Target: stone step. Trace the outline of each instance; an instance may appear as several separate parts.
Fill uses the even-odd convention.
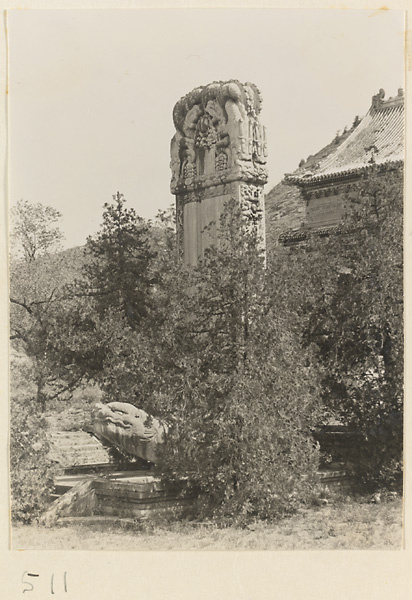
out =
[[[64,468],[69,468],[75,466],[92,466],[98,464],[113,464],[113,460],[107,448],[98,440],[93,436],[85,431],[73,431],[55,432],[50,435],[50,450],[49,455],[52,460]]]

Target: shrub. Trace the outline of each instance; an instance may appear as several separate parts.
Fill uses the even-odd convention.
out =
[[[171,478],[188,476],[202,492],[201,515],[223,522],[243,522],[254,518],[275,519],[292,510],[310,494],[318,466],[318,449],[309,432],[318,419],[317,404],[319,392],[314,371],[306,367],[306,353],[301,350],[296,332],[296,316],[281,299],[277,278],[266,270],[255,234],[244,230],[242,217],[234,206],[228,208],[222,219],[222,234],[219,248],[210,249],[202,263],[196,268],[179,267],[168,273],[158,287],[156,317],[135,332],[125,331],[112,341],[111,354],[105,365],[107,396],[132,402],[168,423],[169,429],[161,466],[162,474]]]
[[[394,489],[402,484],[403,422],[403,348],[403,170],[389,171],[376,167],[367,177],[359,180],[344,197],[347,212],[340,233],[321,240],[320,236],[312,236],[298,258],[307,261],[309,274],[312,278],[312,286],[308,285],[306,294],[310,301],[304,336],[305,343],[315,348],[315,364],[323,373],[322,389],[325,405],[333,410],[340,422],[359,436],[358,443],[349,452],[350,465],[357,481],[370,487]]]
[[[13,520],[28,523],[34,520],[45,508],[49,500],[49,496],[53,486],[53,465],[48,457],[49,445],[46,435],[47,423],[43,415],[39,413],[35,397],[27,396],[19,399],[13,398],[11,402],[10,437],[10,471],[11,493],[11,510]]]

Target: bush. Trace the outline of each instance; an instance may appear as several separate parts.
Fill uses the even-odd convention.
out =
[[[48,456],[49,446],[46,435],[47,423],[43,415],[39,413],[35,397],[27,396],[19,399],[13,398],[11,402],[10,439],[10,470],[11,492],[11,510],[13,520],[28,523],[32,522],[46,508],[53,485],[53,466]]]
[[[359,437],[356,446],[348,449],[348,466],[355,478],[356,483],[371,492],[381,488],[391,491],[401,491],[403,480],[402,452],[403,440],[402,398],[397,397],[390,389],[385,395],[385,384],[380,382],[379,388],[375,389],[377,385],[361,388],[356,395],[346,402],[348,427],[357,432]]]
[[[309,432],[319,418],[317,408],[319,392],[314,371],[306,366],[306,353],[301,350],[296,332],[296,316],[281,297],[277,277],[265,268],[255,234],[244,230],[242,217],[233,205],[223,216],[220,248],[210,249],[202,263],[196,268],[177,267],[167,273],[157,288],[155,318],[142,324],[139,331],[123,331],[112,340],[111,354],[105,364],[105,390],[109,397],[129,401],[169,424],[169,428],[161,465],[162,474],[171,478],[188,476],[202,493],[200,507],[202,516],[224,522],[241,522],[258,518],[272,520],[292,511],[300,501],[307,499],[316,476],[319,451]]]
[[[309,301],[304,337],[305,343],[315,348],[315,366],[323,372],[322,388],[325,407],[332,409],[336,418],[359,436],[359,441],[350,451],[350,466],[358,482],[373,488],[394,489],[402,485],[403,423],[403,375],[404,369],[403,310],[403,170],[387,171],[377,168],[366,177],[360,179],[343,198],[348,211],[339,233],[323,239],[315,235],[309,239],[306,247],[297,251],[295,260],[306,261],[312,283],[306,286],[306,295]]]

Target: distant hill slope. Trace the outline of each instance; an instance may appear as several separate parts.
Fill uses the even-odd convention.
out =
[[[270,246],[276,244],[281,233],[290,229],[298,229],[304,221],[305,217],[305,206],[298,187],[293,185],[289,185],[281,181],[268,192],[265,197],[266,221],[266,228],[267,244]],[[355,118],[354,123],[350,129],[344,130],[341,135],[336,135],[332,141],[315,154],[308,157],[306,161],[302,161],[299,167],[293,173],[300,174],[307,169],[314,169],[317,164],[335,151],[359,124],[360,120]]]
[[[82,277],[82,271],[83,267],[86,263],[85,248],[84,246],[78,246],[66,249],[60,252],[59,255],[65,265],[64,283],[71,283],[75,279]]]

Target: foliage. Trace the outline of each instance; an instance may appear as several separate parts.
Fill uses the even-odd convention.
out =
[[[126,324],[133,329],[137,327],[140,320],[147,315],[151,287],[155,282],[150,272],[150,264],[155,255],[150,246],[149,227],[142,218],[138,217],[133,208],[126,208],[124,196],[118,192],[113,198],[114,204],[105,204],[101,229],[95,237],[89,237],[87,241],[86,252],[89,258],[84,268],[86,294],[94,298],[94,306],[100,317],[108,311],[113,311],[124,319]]]
[[[21,364],[20,375],[35,381],[35,390],[20,396],[26,403],[16,403],[12,435],[15,494],[18,518],[37,511],[46,498],[38,476],[42,472],[46,489],[50,480],[44,445],[36,437],[44,424],[31,400],[35,395],[43,407],[47,399],[88,379],[97,382],[108,400],[127,401],[168,422],[169,430],[161,470],[169,478],[189,476],[203,492],[202,514],[225,522],[275,518],[291,511],[303,500],[309,501],[316,477],[318,451],[310,434],[314,427],[332,416],[359,433],[359,443],[350,458],[359,481],[395,487],[401,478],[403,384],[402,225],[402,175],[395,172],[381,174],[377,166],[375,177],[359,180],[357,187],[346,199],[349,211],[341,234],[328,237],[308,236],[307,244],[296,249],[275,248],[265,267],[254,231],[246,229],[237,206],[230,203],[222,218],[220,246],[210,249],[196,269],[177,264],[173,215],[170,211],[160,214],[155,227],[139,218],[118,192],[112,204],[105,204],[101,230],[88,240],[81,276],[70,269],[66,255],[39,251],[12,265],[11,333],[15,347],[26,352],[32,361],[30,368]],[[24,471],[30,474],[24,491]],[[33,495],[33,505],[28,505],[28,492]],[[25,446],[28,438],[36,447]]]
[[[58,368],[51,361],[52,350],[59,342],[60,334],[58,322],[66,314],[70,314],[70,301],[65,294],[65,284],[73,279],[76,274],[76,266],[79,262],[78,253],[70,251],[44,255],[28,262],[24,260],[12,260],[10,264],[10,337],[13,347],[27,355],[35,363],[34,377],[36,384],[35,396],[39,404],[44,408],[46,401],[52,399],[73,388],[78,384],[78,377],[70,377],[66,368]],[[53,330],[56,329],[56,335],[53,339]]]
[[[104,389],[107,378],[105,366],[115,350],[116,342],[126,337],[140,326],[142,320],[150,318],[152,301],[156,280],[156,268],[153,267],[157,254],[153,249],[154,239],[151,226],[138,217],[133,209],[126,208],[123,196],[118,193],[113,196],[114,203],[104,205],[102,226],[96,235],[88,238],[84,253],[84,261],[81,276],[65,288],[65,294],[69,301],[49,324],[49,337],[51,341],[47,349],[47,360],[61,372],[66,371],[71,380],[92,381]]]
[[[317,466],[317,451],[309,431],[317,419],[316,384],[313,369],[306,367],[295,332],[285,327],[294,317],[285,306],[279,311],[276,276],[266,273],[255,234],[245,231],[239,210],[231,204],[221,221],[222,240],[218,248],[210,249],[198,268],[187,268],[181,265],[164,272],[156,290],[156,319],[142,322],[139,331],[124,331],[112,340],[112,351],[105,364],[105,389],[108,397],[128,401],[165,420],[170,425],[162,463],[162,472],[172,477],[190,476],[209,500],[202,507],[204,514],[226,519],[274,518],[291,510],[310,493]]]
[[[40,406],[44,408],[47,399],[56,397],[76,385],[78,381],[62,382],[65,373],[57,373],[51,367],[48,354],[50,324],[64,301],[63,285],[73,278],[76,271],[74,265],[75,249],[64,252],[58,252],[63,235],[55,224],[61,217],[60,213],[51,207],[40,204],[31,204],[26,201],[20,201],[12,211],[12,234],[11,238],[12,254],[10,265],[10,338],[15,349],[26,354],[34,363],[33,375],[36,385],[35,396]]]
[[[68,393],[89,380],[101,381],[103,377],[103,365],[105,356],[110,350],[110,339],[126,328],[135,328],[140,320],[148,311],[150,291],[154,283],[153,271],[149,270],[155,253],[151,248],[150,227],[130,209],[125,209],[122,195],[116,194],[114,205],[105,204],[102,228],[95,237],[89,238],[82,258],[70,251],[56,253],[46,252],[34,254],[30,260],[13,260],[11,264],[11,339],[15,347],[25,352],[35,362],[36,397],[43,410],[47,402]],[[20,218],[25,223],[33,211],[26,202],[20,206]],[[48,207],[42,207],[43,214],[55,213]],[[23,209],[28,210],[25,217],[22,213]]]
[[[55,253],[63,236],[55,224],[61,215],[51,207],[21,201],[12,211],[13,229],[11,238],[12,254],[10,265],[10,314],[11,360],[10,378],[11,382],[10,415],[10,470],[13,520],[31,522],[46,506],[53,483],[53,467],[48,458],[48,443],[45,434],[47,424],[42,413],[45,407],[46,398],[55,396],[68,387],[50,368],[47,357],[48,325],[60,298],[63,280],[71,277],[66,256]]]
[[[45,432],[47,428],[47,423],[27,385],[32,377],[32,366],[29,360],[21,355],[14,355],[11,365],[11,371],[15,384],[11,399],[10,430],[10,461],[11,499],[12,516],[13,520],[29,523],[34,519],[46,508],[53,485],[53,476],[54,468],[48,457],[49,446]]]
[[[393,487],[400,484],[402,475],[403,399],[403,251],[402,246],[403,186],[402,171],[382,172],[376,167],[375,172],[360,181],[346,199],[348,213],[340,234],[322,239],[315,235],[302,252],[311,263],[312,283],[308,288],[310,303],[304,334],[305,343],[316,348],[316,359],[323,374],[322,388],[324,401],[349,428],[358,432],[360,440],[351,457],[352,467],[360,481],[372,486],[383,485]]]
[[[46,508],[53,485],[53,467],[48,458],[48,446],[47,439],[44,434],[46,423],[44,418],[40,413],[35,411],[35,399],[31,397],[26,397],[24,404],[14,399],[11,404],[10,449],[12,508],[12,516],[14,520],[29,523]]]
[[[11,212],[12,218],[12,231],[11,235],[12,249],[17,256],[22,256],[26,262],[32,262],[40,256],[59,249],[63,237],[62,233],[58,227],[54,226],[61,218],[61,214],[53,208],[39,203],[30,203],[26,200],[20,200]]]

